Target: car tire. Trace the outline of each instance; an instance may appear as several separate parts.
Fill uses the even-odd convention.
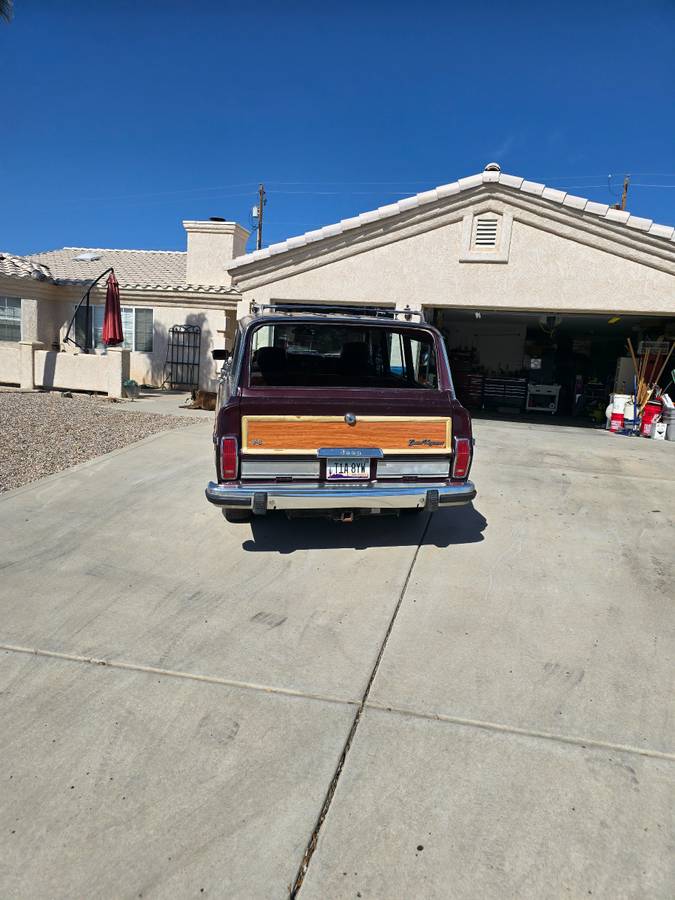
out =
[[[247,523],[251,521],[252,517],[252,512],[249,510],[237,510],[227,509],[223,511],[225,519],[230,523]]]

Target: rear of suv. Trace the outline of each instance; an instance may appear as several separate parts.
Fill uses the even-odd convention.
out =
[[[206,487],[207,500],[224,508],[229,521],[242,521],[280,509],[291,515],[322,515],[348,522],[358,516],[438,509],[470,503],[477,491],[468,477],[474,452],[470,416],[456,399],[441,333],[426,323],[413,321],[411,312],[335,308],[331,309],[268,306],[240,322],[232,356],[225,362],[220,379],[214,433],[217,478]]]

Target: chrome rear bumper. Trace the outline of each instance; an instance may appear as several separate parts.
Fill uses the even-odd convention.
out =
[[[346,484],[320,483],[306,483],[286,484],[274,483],[250,484],[209,482],[205,492],[207,500],[224,508],[250,510],[257,514],[263,514],[269,510],[356,509],[382,509],[425,508],[431,510],[470,503],[477,496],[473,482],[453,483],[445,481],[437,483],[399,483],[393,484],[371,483]]]

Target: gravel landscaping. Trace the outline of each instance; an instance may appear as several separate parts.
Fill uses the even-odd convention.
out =
[[[0,493],[20,486],[133,443],[158,432],[193,425],[196,420],[185,417],[128,412],[120,408],[123,404],[74,394],[68,398],[58,393],[25,393],[3,390],[0,396]]]

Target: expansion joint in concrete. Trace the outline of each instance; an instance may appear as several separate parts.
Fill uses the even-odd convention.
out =
[[[467,728],[483,730],[524,737],[573,745],[582,748],[600,749],[643,756],[675,762],[675,752],[670,752],[571,735],[526,728],[505,724],[471,719],[438,713],[427,713],[402,707],[398,707],[378,702],[369,702],[365,705],[371,710],[431,721],[436,721]]]
[[[4,651],[57,659],[74,663],[106,667],[108,668],[188,680],[265,693],[351,706],[361,706],[360,701],[279,687],[235,680],[144,665],[123,661],[84,656],[49,650],[0,643],[0,651]]]
[[[404,598],[422,545],[431,521],[431,515],[429,515],[414,553],[395,607],[379,649],[375,662],[346,740],[335,771],[327,792],[318,818],[309,840],[294,882],[290,889],[290,900],[296,900],[300,891],[316,848],[320,832],[331,805],[338,783],[355,736],[373,684]]]

